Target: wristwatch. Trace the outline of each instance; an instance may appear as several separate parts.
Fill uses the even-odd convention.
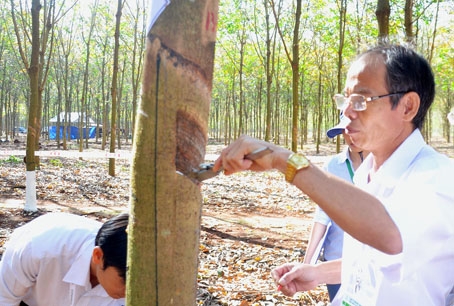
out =
[[[292,153],[287,160],[287,166],[285,174],[285,178],[287,182],[292,183],[297,172],[302,169],[309,167],[310,163],[308,159],[302,154],[298,153]]]

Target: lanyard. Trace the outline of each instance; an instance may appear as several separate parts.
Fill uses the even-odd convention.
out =
[[[351,179],[352,183],[353,182],[354,172],[351,164],[349,159],[347,157],[346,162],[347,166]]]

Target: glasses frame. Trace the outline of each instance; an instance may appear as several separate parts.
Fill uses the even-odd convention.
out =
[[[381,95],[369,97],[365,97],[364,95],[356,94],[352,94],[348,97],[342,94],[336,94],[332,97],[336,105],[337,109],[342,110],[343,110],[350,104],[351,104],[354,111],[363,111],[367,109],[367,102],[371,102],[382,98],[391,96],[398,95],[406,94],[408,92],[398,92],[396,93],[392,93]],[[352,101],[352,97],[355,97],[362,98],[362,102],[361,100],[353,102]]]

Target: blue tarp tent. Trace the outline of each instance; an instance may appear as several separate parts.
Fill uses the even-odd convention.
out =
[[[79,131],[78,127],[73,126],[69,126],[68,129],[67,134],[69,131],[69,135],[67,135],[68,140],[69,139],[78,139],[79,137]],[[88,131],[88,138],[95,138],[96,132],[96,127],[89,127],[88,129],[83,127],[82,131],[83,135],[83,139],[87,139],[87,129]],[[57,131],[56,126],[50,126],[49,129],[49,139],[51,140],[55,140]],[[64,127],[60,125],[60,139],[63,139],[63,131]]]
[[[67,139],[79,139],[79,121],[81,121],[84,127],[87,123],[90,127],[82,129],[83,139],[91,138],[95,138],[96,133],[96,129],[95,122],[89,117],[87,118],[85,113],[81,114],[77,112],[73,112],[67,113],[62,112],[59,114],[59,118],[56,116],[50,119],[49,122],[52,126],[49,126],[49,139],[55,140],[57,131],[56,125],[59,119],[61,125],[60,128],[59,135],[60,139],[63,139],[63,126],[66,118],[71,125],[72,126],[68,126],[67,134]]]

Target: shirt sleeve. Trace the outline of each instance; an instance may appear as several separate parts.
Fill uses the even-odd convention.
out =
[[[0,263],[0,305],[5,306],[17,306],[25,295],[34,282],[34,279],[36,274],[36,264],[32,258],[31,251],[32,248],[30,244],[21,239],[15,239],[20,243],[15,243],[11,240],[7,246]]]
[[[324,225],[328,225],[331,221],[330,217],[318,206],[316,206],[316,208],[314,218],[314,222],[316,222],[320,223]]]

